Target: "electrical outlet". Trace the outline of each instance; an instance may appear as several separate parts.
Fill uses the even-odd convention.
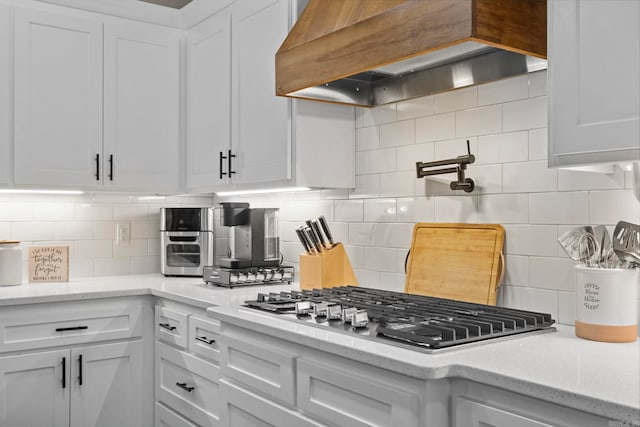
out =
[[[128,245],[130,240],[130,224],[128,223],[120,223],[118,224],[117,225],[117,235],[116,240],[118,245]]]

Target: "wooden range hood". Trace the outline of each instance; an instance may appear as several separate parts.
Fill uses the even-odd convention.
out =
[[[546,0],[311,0],[276,54],[276,95],[371,107],[489,81],[546,68]]]

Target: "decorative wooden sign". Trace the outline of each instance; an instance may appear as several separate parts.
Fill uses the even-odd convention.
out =
[[[69,278],[69,246],[44,246],[42,247],[29,247],[29,282],[67,282]]]

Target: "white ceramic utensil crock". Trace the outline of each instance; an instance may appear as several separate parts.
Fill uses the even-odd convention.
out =
[[[0,240],[0,286],[5,286],[20,285],[22,282],[22,252],[19,241],[10,241]]]
[[[579,337],[597,341],[612,342],[631,342],[637,340],[638,330],[638,269],[618,269],[590,268],[580,265],[576,265],[576,309],[575,334]]]

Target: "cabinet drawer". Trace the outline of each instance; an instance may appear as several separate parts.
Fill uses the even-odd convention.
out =
[[[141,301],[130,301],[89,301],[5,307],[0,312],[0,352],[24,350],[52,346],[65,346],[104,340],[122,339],[141,336]]]
[[[222,334],[220,338],[220,358],[221,370],[223,374],[264,394],[270,398],[295,406],[295,363],[296,355],[268,345],[261,345],[245,342]]]
[[[188,346],[189,350],[201,356],[217,361],[219,360],[219,343],[220,323],[214,320],[207,320],[191,316],[189,319],[189,341]]]
[[[190,354],[156,341],[156,373],[155,377],[156,385],[156,400],[160,401],[201,426],[214,427],[219,427],[219,419],[220,395],[218,382],[219,378],[219,367],[215,364],[204,361]]]
[[[391,386],[380,380],[375,379],[375,373],[365,376],[302,359],[298,363],[297,380],[298,406],[308,414],[337,425],[355,427],[374,426],[415,427],[419,426],[418,413],[419,395]]]
[[[455,418],[454,427],[538,427],[552,427],[553,425],[485,404],[459,397],[454,398]]]
[[[197,427],[197,426],[178,414],[164,406],[157,401],[155,404],[155,427]]]
[[[223,379],[220,386],[221,396],[223,396],[222,421],[222,425],[227,426],[258,427],[270,427],[274,426],[283,427],[321,427],[323,425],[307,418],[296,412],[276,404],[262,397],[241,388]]]
[[[155,336],[161,340],[185,348],[188,346],[188,314],[176,311],[163,307],[155,306]]]

